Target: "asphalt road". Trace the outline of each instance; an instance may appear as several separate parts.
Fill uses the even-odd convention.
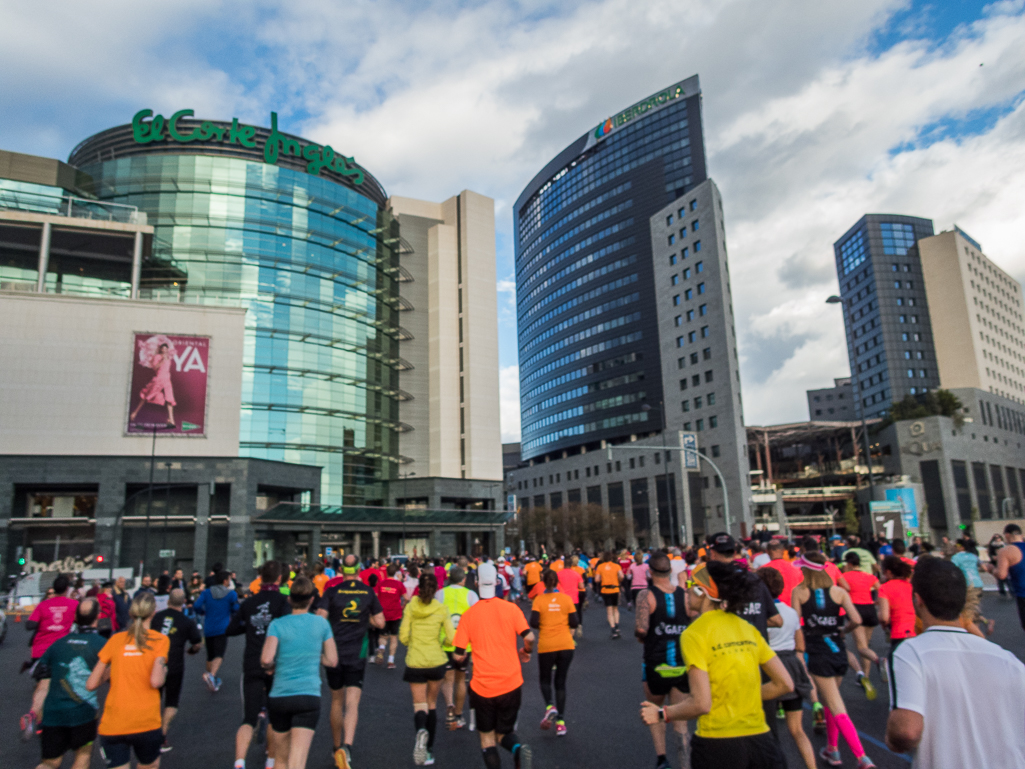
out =
[[[623,639],[610,641],[602,607],[592,606],[586,613],[584,637],[580,642],[568,677],[567,736],[562,739],[537,727],[544,708],[537,682],[536,656],[524,669],[525,685],[518,734],[534,747],[535,766],[541,769],[653,767],[654,755],[648,730],[639,720],[641,647],[630,637],[633,615],[623,611]],[[220,693],[210,694],[201,681],[203,654],[186,658],[187,670],[180,711],[169,736],[174,749],[162,758],[163,769],[233,767],[234,734],[241,718],[239,679],[243,639],[232,639],[221,674],[225,683]],[[353,760],[356,769],[411,766],[414,730],[409,689],[401,680],[402,665],[392,672],[370,665],[367,673]],[[23,626],[12,625],[6,641],[0,647],[0,765],[5,769],[31,769],[39,761],[39,739],[24,743],[18,737],[18,717],[28,709],[33,683],[26,675],[18,675],[18,667],[29,655]],[[881,685],[878,699],[869,703],[849,673],[843,687],[844,698],[867,751],[881,769],[910,767],[908,757],[891,754],[882,744],[888,707],[886,689]],[[435,749],[436,766],[468,768],[482,767],[477,735],[464,730],[449,734],[440,723]],[[992,640],[1025,659],[1025,634],[1019,624],[1014,602],[986,592],[982,603],[985,613],[998,621]],[[325,685],[324,706],[308,764],[311,769],[329,769],[333,766],[327,714],[329,699]],[[784,726],[781,738],[790,768],[803,766]],[[811,734],[811,714],[806,712],[806,724],[816,752],[824,745],[824,737]],[[262,769],[262,758],[253,747],[247,765]],[[843,746],[844,767],[856,766],[851,753]],[[875,632],[875,649],[885,651],[880,631]],[[96,749],[91,766],[98,769],[104,765]],[[513,765],[503,751],[503,766]]]

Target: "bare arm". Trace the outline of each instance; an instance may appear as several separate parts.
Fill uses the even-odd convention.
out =
[[[89,677],[86,683],[86,690],[93,691],[97,690],[108,677],[108,673],[109,669],[107,663],[99,661],[94,668]]]
[[[847,590],[835,585],[831,590],[833,600],[836,601],[838,593],[840,598],[838,602],[846,612],[848,623],[845,633],[846,632],[862,624],[862,619],[859,612],[854,605]]]
[[[654,597],[649,589],[644,589],[638,595],[636,602],[635,635],[639,642],[643,643],[648,633],[650,624],[650,615],[653,610],[651,602]]]
[[[1000,549],[997,553],[997,563],[994,575],[998,580],[1005,580],[1008,578],[1009,568],[1013,565],[1010,561],[1011,551],[1017,551],[1017,548],[1013,548],[1009,545]]]
[[[321,663],[324,667],[331,668],[337,667],[338,663],[338,657],[336,644],[333,636],[323,642],[321,659]]]
[[[778,656],[774,656],[760,667],[771,680],[761,685],[761,696],[763,701],[771,701],[795,690],[793,680]]]
[[[914,711],[899,708],[895,708],[890,714],[887,723],[885,741],[888,748],[897,753],[907,753],[917,748],[922,738],[924,727],[924,719],[922,715]]]
[[[385,618],[383,612],[372,615],[370,618],[370,625],[377,629],[383,629],[385,625]]]
[[[653,703],[647,702],[642,703],[641,717],[644,722],[650,725],[656,724],[660,719],[660,711],[664,712],[664,720],[671,721],[692,720],[710,712],[712,703],[708,672],[691,666],[688,670],[688,677],[690,692],[684,695],[680,702],[668,705],[664,709]]]
[[[890,622],[890,607],[889,602],[885,595],[879,593],[877,596],[877,612],[880,623],[889,626]]]
[[[778,614],[774,616],[769,618],[768,618],[766,623],[768,627],[778,628],[783,626],[783,619],[782,615]]]
[[[274,666],[276,654],[278,647],[278,637],[269,635],[265,639],[260,658],[261,667],[265,670],[272,670]]]
[[[158,689],[162,687],[166,681],[167,671],[167,662],[166,657],[158,657],[155,661],[151,671],[150,684],[153,689]]]

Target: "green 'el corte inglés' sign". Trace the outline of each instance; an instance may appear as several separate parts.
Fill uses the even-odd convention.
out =
[[[215,141],[227,144],[236,144],[254,150],[257,146],[257,127],[239,123],[238,118],[233,118],[231,125],[219,125],[206,120],[190,131],[184,132],[178,121],[185,117],[192,117],[195,113],[192,109],[180,110],[174,113],[169,120],[149,109],[142,109],[134,115],[132,121],[133,138],[136,143],[143,144],[167,140],[180,143],[187,143],[195,141]],[[354,158],[337,153],[329,145],[303,144],[279,132],[277,126],[277,113],[271,112],[271,131],[263,146],[264,162],[275,165],[281,155],[293,155],[307,160],[306,171],[317,176],[324,167],[352,180],[357,185],[364,183],[364,174],[355,164]]]

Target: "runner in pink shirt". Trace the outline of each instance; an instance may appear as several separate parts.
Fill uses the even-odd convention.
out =
[[[26,623],[26,628],[34,633],[31,648],[31,662],[24,663],[22,670],[35,667],[36,663],[53,643],[69,633],[74,623],[78,602],[68,597],[67,593],[71,583],[67,576],[59,574],[53,582],[54,596],[41,602],[34,610]],[[21,718],[20,724],[24,739],[28,739],[35,734],[36,725],[41,722],[43,703],[47,694],[42,681],[38,681],[33,696],[31,710]]]
[[[637,552],[634,557],[634,562],[629,566],[628,573],[630,580],[630,607],[632,608],[635,604],[637,595],[643,590],[648,588],[648,580],[649,570],[647,564],[643,563],[643,553]]]

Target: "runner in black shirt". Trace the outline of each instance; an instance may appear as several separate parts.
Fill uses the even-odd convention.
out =
[[[747,603],[737,614],[757,628],[764,638],[768,642],[768,627],[782,627],[783,622],[771,593],[762,581],[753,573],[749,575],[751,580],[758,583],[755,588],[758,599]],[[709,541],[708,555],[710,560],[729,563],[736,561],[737,544],[732,536],[725,532],[714,535]]]
[[[261,666],[260,657],[268,627],[273,619],[291,614],[291,608],[288,598],[279,592],[282,575],[282,565],[275,561],[268,561],[260,569],[261,590],[243,601],[238,612],[232,618],[225,635],[234,636],[245,634],[246,639],[244,652],[241,688],[244,714],[242,723],[236,733],[235,752],[235,767],[244,769],[245,761],[252,739],[254,730],[259,725],[265,727],[261,720],[266,718],[267,699],[273,683],[273,675],[265,672]],[[276,745],[267,744],[267,757],[274,760]]]
[[[186,644],[190,644],[189,654],[196,654],[202,647],[203,637],[196,623],[184,614],[185,594],[182,589],[175,589],[170,592],[168,599],[168,608],[153,615],[150,627],[168,637],[170,642],[167,663],[167,674],[165,684],[161,689],[164,699],[164,708],[162,718],[162,727],[164,738],[161,753],[168,752],[171,748],[167,742],[167,735],[170,725],[178,710],[184,672],[184,657]]]
[[[332,693],[330,718],[334,747],[334,759],[338,769],[348,769],[351,765],[351,750],[358,719],[358,711],[367,659],[369,643],[367,635],[370,626],[381,630],[385,623],[382,606],[372,588],[359,580],[359,560],[354,554],[348,554],[342,564],[343,582],[326,589],[318,604],[316,613],[328,619],[331,625],[337,648],[339,662],[336,667],[326,669],[327,681]]]

